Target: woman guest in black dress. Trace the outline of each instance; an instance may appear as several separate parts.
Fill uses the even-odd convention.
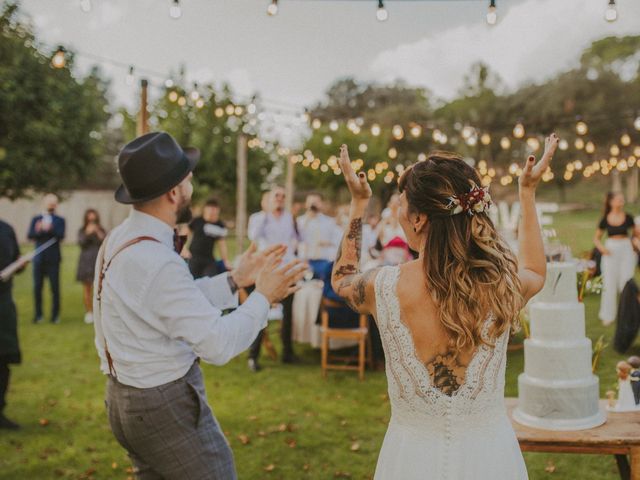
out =
[[[81,249],[76,278],[83,284],[83,297],[85,308],[85,315],[84,319],[85,323],[93,323],[93,303],[92,299],[93,295],[92,291],[96,261],[99,249],[107,233],[100,224],[100,220],[98,212],[94,209],[87,209],[84,215],[83,227],[78,231],[78,243]]]
[[[595,245],[602,255],[601,266],[603,281],[603,287],[599,317],[605,326],[612,324],[616,320],[618,296],[623,289],[628,280],[634,276],[635,269],[637,262],[637,255],[633,247],[637,249],[640,245],[638,228],[635,226],[633,217],[624,211],[625,202],[622,193],[615,192],[609,192],[606,197],[605,202],[604,214],[597,228],[594,240]],[[603,244],[602,239],[606,232],[607,238]]]

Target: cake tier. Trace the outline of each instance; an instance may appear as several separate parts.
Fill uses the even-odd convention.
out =
[[[525,359],[525,372],[528,376],[543,380],[578,380],[590,377],[592,373],[591,360],[592,356],[591,341],[588,337],[577,340],[567,341],[542,341],[534,339],[528,339],[524,341]]]
[[[585,308],[583,303],[554,303],[538,302],[530,306],[530,322],[531,338],[538,340],[549,340],[553,341],[572,340],[577,340],[585,338]]]
[[[577,272],[575,263],[567,262],[552,262],[547,264],[547,272],[544,287],[535,298],[535,302],[547,302],[551,303],[564,302],[571,302],[575,303],[578,301],[577,282]]]
[[[518,379],[519,397],[518,407],[513,416],[516,421],[529,426],[555,430],[574,430],[591,428],[603,423],[606,417],[599,407],[599,378],[593,375],[578,381],[567,382],[559,381],[546,382],[531,378],[526,374],[521,374]]]

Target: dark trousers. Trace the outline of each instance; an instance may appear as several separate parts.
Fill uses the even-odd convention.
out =
[[[33,269],[34,290],[35,310],[35,315],[37,319],[43,317],[42,306],[42,292],[45,275],[48,278],[50,286],[52,298],[52,307],[51,320],[58,318],[60,307],[60,296],[59,273],[60,263],[33,262]]]
[[[282,358],[285,359],[292,357],[293,353],[292,338],[292,312],[293,294],[285,298],[282,302],[283,308],[283,317],[281,329],[281,338],[283,347]],[[262,342],[264,334],[264,330],[262,330],[252,344],[249,351],[249,358],[256,359],[259,357]]]
[[[10,373],[9,365],[5,363],[0,363],[0,414],[2,413],[6,404],[6,394],[8,390],[9,383]]]

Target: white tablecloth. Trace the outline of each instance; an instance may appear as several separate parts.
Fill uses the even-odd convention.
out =
[[[308,343],[314,348],[320,348],[321,344],[321,332],[320,325],[316,324],[322,297],[323,282],[320,280],[312,280],[304,283],[301,289],[297,291],[294,296],[292,308],[293,340],[300,343]],[[357,341],[348,340],[332,339],[329,344],[329,349],[338,349],[347,347],[357,345]]]

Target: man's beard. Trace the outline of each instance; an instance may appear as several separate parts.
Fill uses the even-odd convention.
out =
[[[190,201],[186,201],[184,204],[179,207],[176,216],[176,224],[188,223],[192,219],[192,215]]]

